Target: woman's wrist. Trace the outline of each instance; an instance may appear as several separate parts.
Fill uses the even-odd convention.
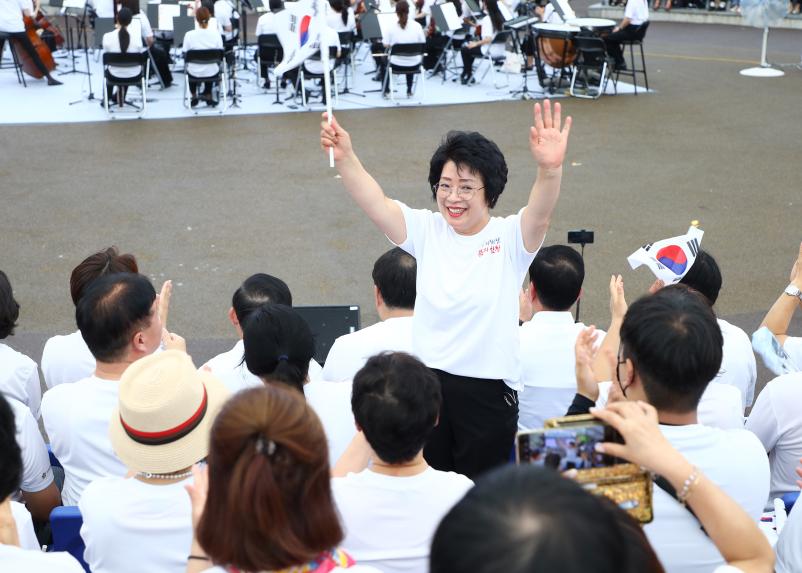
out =
[[[538,164],[538,178],[542,177],[549,178],[561,178],[563,170],[563,165],[561,164],[557,166],[545,166]]]

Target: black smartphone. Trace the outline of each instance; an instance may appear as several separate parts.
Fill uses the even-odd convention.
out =
[[[524,431],[516,435],[516,463],[537,465],[554,469],[561,472],[572,469],[583,469],[604,467],[627,462],[619,458],[595,451],[595,444],[601,442],[614,442],[623,443],[623,439],[615,429],[608,425],[599,422],[586,424]]]
[[[594,231],[582,229],[583,230],[568,231],[567,238],[567,242],[570,244],[590,244],[594,243]]]

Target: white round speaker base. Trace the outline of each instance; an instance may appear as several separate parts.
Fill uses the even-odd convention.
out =
[[[740,74],[744,76],[755,77],[780,77],[786,74],[782,71],[771,67],[759,67],[761,66],[740,70]]]

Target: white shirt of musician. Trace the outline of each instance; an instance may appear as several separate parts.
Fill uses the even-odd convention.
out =
[[[183,45],[183,53],[192,50],[223,49],[223,41],[221,36],[216,27],[210,23],[206,29],[200,28],[187,32],[184,38]],[[216,75],[219,71],[219,66],[215,63],[206,64],[190,63],[186,65],[187,71],[192,75],[199,78],[211,77]]]
[[[234,7],[226,0],[217,0],[214,4],[214,16],[217,21],[220,34],[228,41],[232,39],[234,35],[233,29],[230,31],[225,31],[226,27],[232,26],[232,19],[235,15]]]
[[[0,3],[0,32],[6,32],[13,33],[25,31],[25,27],[22,14],[23,10],[32,10],[32,2],[29,0],[2,0]]]
[[[398,44],[406,44],[425,43],[425,36],[421,25],[409,17],[405,28],[401,28],[400,24],[397,20],[392,27],[390,27],[383,41],[386,45],[391,46]],[[421,64],[422,56],[390,56],[390,64],[401,66],[415,66]]]
[[[120,29],[117,29],[104,34],[102,44],[105,53],[122,53],[119,36]],[[142,72],[141,67],[127,67],[109,66],[109,71],[113,76],[121,78],[129,78],[137,76]],[[125,53],[136,53],[141,52],[143,48],[141,34],[133,34],[129,33],[129,44]]]
[[[327,9],[326,20],[326,25],[338,33],[352,31],[356,28],[355,16],[353,10],[348,7],[347,12],[346,23],[343,22],[342,14],[337,12],[330,8],[328,4],[326,4]]]
[[[259,17],[257,24],[255,33],[257,37],[261,35],[270,34],[275,34],[276,31],[274,23],[275,17],[275,13],[271,12],[267,12]]]
[[[635,25],[638,26],[649,20],[649,12],[646,0],[628,0],[625,8],[624,17],[629,19],[631,25]]]

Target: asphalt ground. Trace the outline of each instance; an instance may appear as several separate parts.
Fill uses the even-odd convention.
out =
[[[17,334],[6,342],[39,360],[45,338],[76,328],[67,284],[71,270],[85,255],[112,244],[137,255],[142,271],[158,282],[171,277],[175,284],[170,327],[189,339],[189,350],[198,364],[233,343],[234,332],[225,318],[231,295],[241,281],[254,272],[267,272],[287,280],[297,304],[359,304],[364,326],[376,321],[370,273],[374,261],[390,245],[346,195],[318,146],[318,116],[312,112],[281,115],[59,125],[0,127],[0,230],[0,267],[9,275],[22,308]],[[623,273],[629,300],[643,293],[653,278],[647,270],[630,271],[625,258],[641,244],[683,233],[693,219],[705,230],[702,246],[717,256],[725,283],[715,311],[751,333],[784,286],[800,239],[800,158],[802,71],[788,65],[785,78],[749,79],[737,73],[759,59],[760,29],[654,22],[645,41],[651,94],[602,98],[597,101],[562,99],[564,109],[574,120],[559,203],[546,242],[564,243],[568,229],[594,229],[597,241],[586,249],[587,273],[581,319],[604,326],[608,320],[607,285],[611,273]],[[532,102],[510,101],[491,104],[342,112],[338,120],[351,132],[358,155],[390,195],[418,208],[432,205],[427,185],[428,159],[444,133],[452,129],[478,130],[498,142],[510,166],[509,184],[494,213],[505,216],[524,206],[536,169],[526,143]],[[769,60],[783,64],[798,64],[802,50],[802,32],[781,30],[770,34]]]

